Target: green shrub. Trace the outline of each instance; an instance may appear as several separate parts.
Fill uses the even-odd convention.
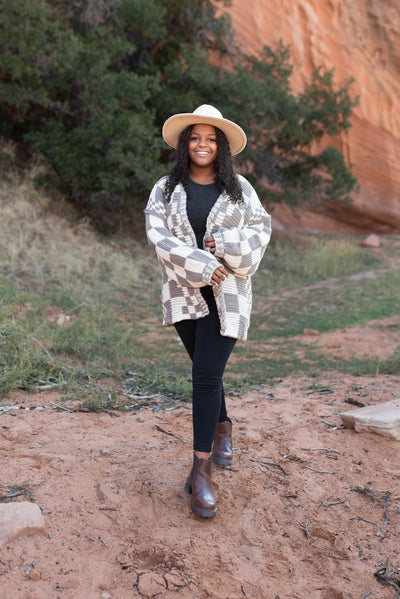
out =
[[[276,199],[347,199],[356,183],[344,162],[342,154],[332,148],[316,153],[311,151],[312,143],[320,141],[325,134],[334,135],[350,126],[349,118],[356,101],[349,98],[349,80],[336,90],[332,71],[323,73],[317,68],[304,92],[296,96],[290,91],[289,78],[291,71],[289,49],[281,44],[274,51],[267,46],[258,57],[243,55],[235,46],[229,20],[226,16],[216,16],[217,4],[229,4],[222,0],[213,3],[209,0],[111,0],[105,3],[93,3],[86,0],[63,1],[57,0],[4,0],[0,5],[0,134],[21,142],[45,156],[55,182],[79,208],[102,227],[115,228],[138,217],[153,182],[167,169],[171,155],[159,135],[165,118],[178,111],[191,111],[201,103],[214,103],[228,117],[239,122],[249,134],[249,148],[238,160],[243,172],[255,180],[268,179]]]

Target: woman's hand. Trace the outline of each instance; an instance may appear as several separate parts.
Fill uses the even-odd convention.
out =
[[[216,249],[215,245],[215,241],[213,237],[211,236],[206,238],[205,238],[203,242],[205,247],[206,248],[213,254],[215,254]]]
[[[211,280],[211,284],[214,285],[218,285],[228,277],[228,273],[224,267],[222,266],[221,266],[216,269],[215,270],[212,276]]]

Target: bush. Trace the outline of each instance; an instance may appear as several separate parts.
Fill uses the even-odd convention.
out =
[[[280,44],[275,51],[268,47],[257,57],[244,56],[235,47],[229,21],[226,16],[216,17],[216,4],[228,4],[224,1],[154,0],[75,0],[69,2],[57,0],[3,0],[0,7],[0,133],[39,151],[48,161],[58,185],[79,208],[102,227],[114,228],[136,218],[154,181],[167,169],[171,156],[160,137],[162,122],[173,113],[192,110],[201,103],[214,103],[228,117],[241,123],[249,134],[249,149],[237,159],[243,172],[256,180],[268,181],[278,197],[346,199],[356,183],[345,165],[342,155],[331,148],[316,154],[311,152],[313,142],[320,141],[325,134],[334,135],[350,126],[349,119],[355,103],[348,94],[350,80],[335,90],[332,72],[316,71],[303,93],[296,97],[290,90],[289,77],[291,72],[289,50]]]

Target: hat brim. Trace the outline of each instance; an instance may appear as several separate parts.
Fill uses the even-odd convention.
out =
[[[245,148],[247,141],[246,135],[242,128],[235,123],[227,119],[200,115],[196,115],[192,113],[181,113],[170,117],[164,124],[162,131],[162,136],[165,142],[173,148],[177,147],[180,133],[188,126],[196,124],[206,124],[217,127],[224,132],[229,143],[231,154],[235,155],[239,153]]]

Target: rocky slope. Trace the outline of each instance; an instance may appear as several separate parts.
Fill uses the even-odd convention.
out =
[[[344,154],[360,184],[360,191],[354,197],[354,203],[352,207],[341,212],[338,216],[365,229],[388,230],[392,227],[400,228],[400,7],[398,0],[283,0],[278,3],[267,0],[234,0],[228,10],[239,42],[247,52],[256,52],[265,44],[273,46],[280,40],[291,46],[293,69],[292,81],[294,90],[299,90],[315,68],[320,65],[325,69],[335,68],[338,83],[353,75],[356,81],[352,88],[354,93],[360,97],[360,103],[354,112],[351,129],[332,141]],[[289,216],[281,215],[282,220],[290,220]]]

